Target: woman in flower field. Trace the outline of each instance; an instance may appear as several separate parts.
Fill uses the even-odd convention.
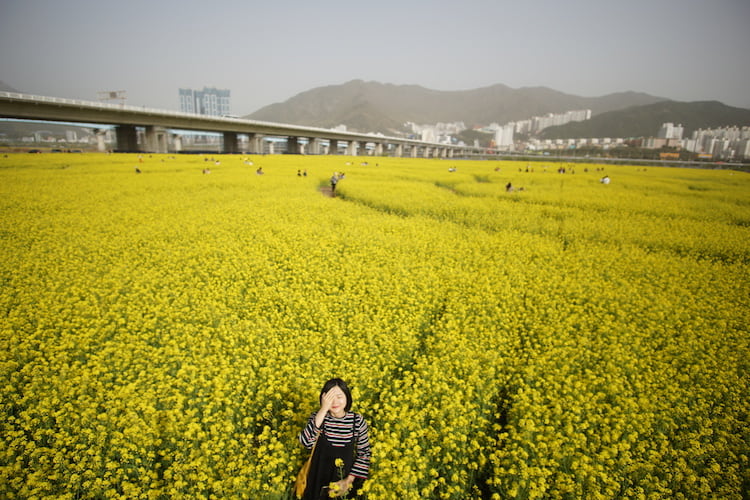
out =
[[[332,378],[325,383],[319,397],[320,409],[311,415],[306,426],[299,435],[300,443],[309,449],[315,445],[307,479],[307,484],[303,500],[318,500],[322,498],[344,497],[349,494],[356,495],[357,491],[368,476],[371,452],[369,441],[367,423],[361,415],[350,411],[352,404],[351,392],[346,383],[340,378]]]

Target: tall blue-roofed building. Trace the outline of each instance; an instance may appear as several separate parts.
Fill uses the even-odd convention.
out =
[[[204,87],[203,90],[198,90],[179,88],[180,112],[215,116],[222,116],[230,114],[230,90],[226,89],[219,89],[211,87]]]

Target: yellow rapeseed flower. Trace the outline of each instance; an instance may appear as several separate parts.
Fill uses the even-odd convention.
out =
[[[734,498],[750,480],[745,438],[748,434],[747,332],[749,273],[750,176],[743,172],[586,164],[569,165],[575,174],[557,174],[550,162],[529,162],[451,160],[459,169],[449,174],[443,160],[322,156],[248,156],[267,173],[260,177],[241,157],[223,156],[209,177],[201,174],[206,156],[143,155],[142,176],[131,175],[137,155],[9,155],[0,157],[0,304],[3,347],[0,351],[0,443],[6,462],[0,497],[226,497],[269,497],[283,493],[306,457],[296,438],[314,408],[321,374],[345,377],[353,387],[354,408],[368,420],[373,466],[364,487],[371,499],[412,498],[415,492],[433,498]],[[323,197],[318,190],[334,170],[347,172],[338,198]],[[604,171],[614,180],[608,187],[598,182]],[[525,191],[504,192],[508,181]],[[332,356],[344,344],[349,354]]]

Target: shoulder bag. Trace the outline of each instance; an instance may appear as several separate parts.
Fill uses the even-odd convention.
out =
[[[320,432],[318,432],[311,450],[310,455],[307,460],[303,465],[297,475],[294,488],[295,494],[298,499],[301,499],[304,494],[307,484],[307,479],[312,457],[314,453],[318,438],[319,438]]]

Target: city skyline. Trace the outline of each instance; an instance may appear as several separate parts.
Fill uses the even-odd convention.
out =
[[[125,89],[128,104],[178,110],[177,89],[214,87],[232,90],[232,114],[245,115],[313,88],[360,79],[395,84],[413,84],[436,90],[467,90],[501,83],[514,88],[543,86],[574,95],[591,97],[632,90],[679,101],[717,100],[731,106],[750,108],[750,66],[745,55],[750,47],[750,3],[742,0],[634,2],[618,3],[581,0],[570,2],[499,2],[476,0],[461,3],[438,1],[359,3],[326,0],[312,4],[286,0],[264,3],[221,0],[207,4],[198,1],[120,2],[96,1],[6,0],[0,4],[0,81],[27,93],[96,101],[97,92]]]

